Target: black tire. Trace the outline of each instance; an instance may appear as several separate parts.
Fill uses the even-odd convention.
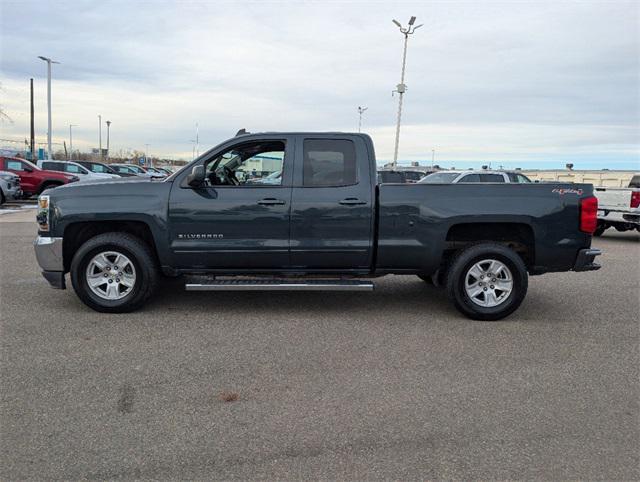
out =
[[[434,285],[433,281],[431,276],[423,275],[418,275],[418,279],[419,278],[427,284],[430,285]]]
[[[4,204],[6,200],[5,196],[1,188],[0,189],[0,205]]]
[[[74,255],[71,265],[71,279],[74,290],[83,303],[96,311],[110,313],[122,313],[134,311],[143,305],[151,296],[157,287],[159,276],[159,272],[155,257],[150,248],[146,243],[131,234],[118,232],[110,232],[93,237],[82,245]],[[96,295],[88,286],[85,274],[88,266],[92,258],[102,251],[114,251],[123,254],[129,258],[135,267],[136,277],[135,283],[128,294],[123,298],[116,300],[107,300]]]
[[[515,311],[521,304],[526,294],[528,286],[528,275],[526,266],[518,254],[505,246],[493,243],[483,243],[468,247],[457,254],[453,260],[447,273],[447,292],[455,307],[463,314],[472,319],[486,321],[493,321],[503,319]],[[484,307],[477,304],[470,298],[465,289],[465,277],[473,265],[484,259],[494,259],[503,263],[511,272],[513,283],[512,291],[500,304],[494,307]]]

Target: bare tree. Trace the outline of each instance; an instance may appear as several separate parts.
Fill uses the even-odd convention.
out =
[[[13,121],[9,115],[6,112],[6,111],[1,104],[0,107],[0,122],[4,123],[5,122],[13,123]],[[4,91],[5,90],[0,82],[0,91]]]

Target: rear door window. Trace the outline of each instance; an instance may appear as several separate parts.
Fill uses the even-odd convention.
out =
[[[42,168],[46,170],[58,171],[59,172],[64,172],[64,166],[59,163],[55,162],[43,162],[42,164]]]
[[[467,174],[458,181],[460,183],[477,183],[481,182],[480,175],[478,174]]]
[[[480,174],[480,178],[481,182],[488,183],[503,183],[505,182],[504,177],[500,174]]]
[[[303,147],[303,187],[332,187],[353,185],[357,183],[357,171],[355,146],[351,140],[315,139],[305,139]]]

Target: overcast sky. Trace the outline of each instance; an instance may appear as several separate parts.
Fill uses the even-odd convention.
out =
[[[297,130],[357,130],[357,105],[367,106],[362,129],[373,136],[379,160],[392,159],[397,99],[390,94],[399,80],[403,38],[390,19],[405,21],[414,14],[423,25],[409,41],[405,104],[399,158],[406,160],[431,159],[431,150],[436,149],[436,161],[512,161],[524,166],[573,163],[578,167],[640,168],[640,1],[523,2],[344,2],[100,1],[0,1],[1,104],[14,121],[2,123],[2,139],[24,139],[29,133],[29,77],[35,78],[36,139],[46,140],[46,65],[36,57],[41,54],[62,62],[53,71],[53,142],[68,141],[69,124],[74,124],[74,147],[98,147],[98,114],[111,121],[111,150],[148,148],[151,154],[191,160],[196,121],[200,127],[201,151],[245,128],[250,131]]]

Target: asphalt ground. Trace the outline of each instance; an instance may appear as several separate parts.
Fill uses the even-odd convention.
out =
[[[599,272],[554,274],[531,278],[528,296],[520,309],[506,321],[489,323],[469,321],[454,310],[442,292],[411,276],[383,278],[374,293],[225,293],[183,292],[180,282],[167,282],[144,310],[128,315],[102,315],[83,306],[72,291],[51,290],[39,274],[31,243],[35,233],[32,212],[0,216],[1,389],[0,422],[0,480],[55,479],[573,479],[639,480],[640,476],[639,343],[640,235],[610,231],[593,243],[605,252]]]

